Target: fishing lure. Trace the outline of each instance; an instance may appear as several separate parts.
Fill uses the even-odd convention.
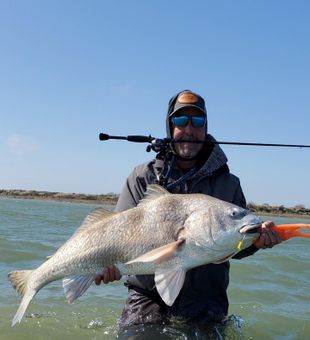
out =
[[[282,240],[282,241],[286,241],[291,238],[294,237],[299,237],[310,238],[310,233],[308,233],[297,231],[300,229],[310,229],[310,224],[284,224],[280,225],[276,225],[271,228],[273,230],[279,235]],[[237,247],[238,251],[242,251],[242,246],[246,235],[244,235],[244,237],[238,242]]]
[[[297,231],[300,229],[308,229],[310,228],[310,224],[284,224],[280,225],[276,225],[272,227],[272,231],[273,230],[280,236],[283,241],[285,241],[293,237],[299,237],[310,238],[310,233],[308,233]]]

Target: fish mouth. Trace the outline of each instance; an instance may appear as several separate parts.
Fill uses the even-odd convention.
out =
[[[254,223],[256,224],[251,224],[243,226],[239,231],[240,233],[245,235],[250,234],[258,234],[261,227],[261,223]]]

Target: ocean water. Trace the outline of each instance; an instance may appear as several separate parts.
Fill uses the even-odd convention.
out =
[[[54,282],[43,288],[31,303],[21,324],[11,328],[11,321],[21,301],[7,279],[8,272],[19,269],[31,269],[37,267],[48,256],[53,254],[72,234],[90,211],[99,205],[32,200],[0,198],[0,339],[114,339],[118,337],[118,321],[127,293],[122,281],[107,285],[93,286],[72,305],[68,305],[63,293],[61,280]],[[272,249],[260,251],[253,256],[240,260],[232,260],[229,293],[230,302],[229,317],[225,325],[217,326],[210,325],[203,330],[192,325],[180,324],[163,327],[137,327],[119,338],[142,339],[276,339],[310,339],[310,239],[294,238]],[[310,220],[294,218],[274,218],[274,223],[310,223]]]

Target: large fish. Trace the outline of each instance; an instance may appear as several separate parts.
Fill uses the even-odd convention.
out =
[[[12,326],[20,322],[29,303],[39,290],[49,283],[62,278],[66,298],[70,304],[88,289],[97,275],[101,273],[105,267],[113,264],[117,266],[121,274],[155,274],[155,283],[160,296],[167,305],[172,305],[181,290],[187,270],[208,263],[219,263],[226,261],[239,251],[251,245],[258,236],[258,230],[261,225],[260,219],[249,211],[234,205],[203,194],[171,194],[161,187],[152,184],[147,190],[145,198],[141,201],[137,207],[118,213],[109,212],[102,209],[97,209],[88,216],[82,225],[65,244],[60,247],[57,252],[36,269],[10,272],[8,276],[13,286],[22,297],[22,301],[12,322]]]

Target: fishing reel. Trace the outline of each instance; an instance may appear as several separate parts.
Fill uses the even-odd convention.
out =
[[[150,143],[146,148],[146,151],[149,152],[152,150],[157,153],[161,153],[159,152],[165,153],[170,150],[171,146],[171,139],[166,138],[162,139],[157,138],[153,138]]]

